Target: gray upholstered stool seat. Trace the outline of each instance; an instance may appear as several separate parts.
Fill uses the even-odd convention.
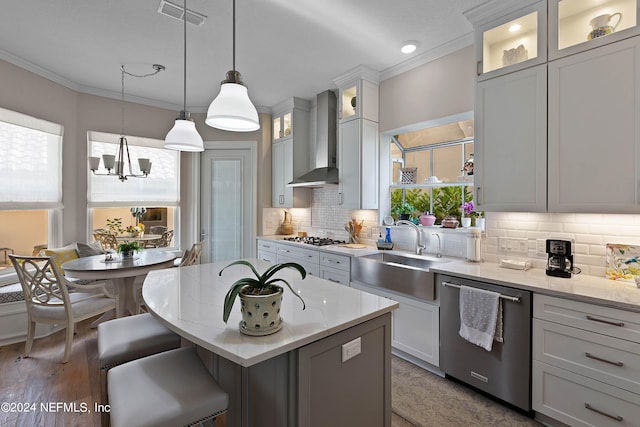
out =
[[[108,389],[111,423],[112,427],[133,427],[142,426],[169,427],[184,426],[214,418],[227,411],[228,395],[219,386],[204,366],[193,347],[172,350],[126,363],[108,370]]]
[[[124,317],[98,324],[98,351],[99,365],[101,369],[107,369],[143,357],[164,351],[180,347],[180,336],[171,331],[163,325],[149,313]]]
[[[169,330],[150,314],[148,313],[120,318],[98,324],[98,356],[100,371],[101,403],[107,404],[107,373],[110,368],[133,360],[180,347],[180,336]],[[107,412],[102,412],[102,419],[103,427],[108,425],[109,417]]]

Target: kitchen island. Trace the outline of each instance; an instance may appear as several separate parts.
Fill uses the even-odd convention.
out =
[[[226,269],[221,277],[218,272],[230,262],[216,263],[154,271],[147,276],[143,288],[143,296],[150,312],[169,328],[201,348],[200,354],[218,382],[230,395],[227,425],[234,426],[340,425],[349,426],[390,426],[391,416],[391,314],[398,306],[397,302],[311,276],[303,280],[297,271],[290,269],[281,270],[278,275],[289,282],[293,289],[306,301],[306,309],[302,311],[302,303],[286,288],[281,310],[284,327],[274,334],[260,337],[245,336],[239,332],[240,304],[237,300],[227,324],[222,321],[224,297],[232,283],[238,279],[253,275],[246,266],[234,266]],[[264,271],[271,264],[251,258],[258,271]]]

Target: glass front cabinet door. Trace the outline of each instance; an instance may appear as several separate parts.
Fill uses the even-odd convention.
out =
[[[549,60],[597,47],[630,37],[638,34],[638,0],[549,0]]]
[[[476,47],[478,80],[484,80],[546,62],[547,58],[546,49],[547,5],[546,1],[537,1],[530,5],[492,20],[476,28]]]
[[[272,140],[275,141],[287,137],[291,136],[292,130],[292,112],[289,112],[282,114],[273,117],[273,131]]]

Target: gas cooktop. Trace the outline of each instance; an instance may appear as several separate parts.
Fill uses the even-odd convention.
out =
[[[284,240],[288,241],[308,244],[316,246],[322,246],[338,244],[345,244],[347,241],[339,240],[335,240],[330,238],[326,238],[310,236],[303,237],[292,237],[284,238]]]

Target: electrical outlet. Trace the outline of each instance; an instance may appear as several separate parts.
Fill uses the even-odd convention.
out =
[[[351,341],[342,345],[342,361],[343,363],[361,353],[361,336]]]
[[[499,252],[506,253],[511,253],[526,254],[528,251],[528,239],[524,238],[517,238],[499,237],[498,244],[498,248]]]
[[[544,255],[546,252],[546,239],[536,239],[536,251],[537,255]]]

